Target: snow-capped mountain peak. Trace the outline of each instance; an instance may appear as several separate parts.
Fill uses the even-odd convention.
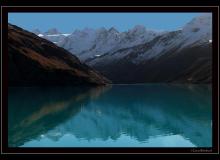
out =
[[[130,30],[128,31],[130,32],[134,32],[132,33],[137,32],[145,32],[146,30],[145,26],[141,25],[135,25],[137,26],[133,26],[135,27]]]
[[[212,22],[212,14],[208,13],[204,14],[201,14],[203,15],[194,18],[188,23],[184,26],[183,31],[186,32],[196,32],[200,30],[198,29],[206,29],[206,31],[210,31],[212,24],[211,26]]]
[[[95,32],[95,30],[91,28],[86,27],[86,28],[83,29],[82,32],[89,33],[87,34]],[[80,33],[80,30],[79,31]]]
[[[189,45],[195,45],[203,43],[208,43],[210,39],[211,41],[212,39],[212,14],[207,13],[200,16],[196,17],[193,19],[183,27],[182,32],[182,36],[185,40],[186,41],[185,43],[181,48],[185,47]]]

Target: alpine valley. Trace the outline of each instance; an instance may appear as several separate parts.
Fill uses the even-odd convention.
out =
[[[211,14],[207,13],[196,17],[179,29],[172,31],[164,31],[150,30],[140,25],[135,26],[134,28],[124,32],[120,32],[113,28],[108,29],[104,28],[94,29],[86,28],[82,30],[76,30],[70,34],[65,34],[61,33],[55,28],[51,29],[44,33],[41,32],[37,29],[32,31],[40,37],[46,39],[67,50],[78,57],[81,61],[99,72],[109,79],[114,83],[156,83],[154,82],[163,83],[171,82],[174,83],[211,83],[212,79],[212,19]]]

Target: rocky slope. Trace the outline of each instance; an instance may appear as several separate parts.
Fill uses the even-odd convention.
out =
[[[75,54],[80,60],[84,61],[91,58],[95,58],[100,56],[108,52],[112,52],[120,49],[129,47],[137,45],[151,40],[155,37],[164,33],[165,32],[161,32],[147,29],[144,26],[138,25],[131,29],[125,32],[119,32],[113,27],[109,29],[104,28],[104,27],[97,29],[86,28],[82,30],[76,30],[70,34],[65,34],[61,33],[56,29],[51,29],[44,33],[43,33],[38,30],[34,30],[33,33],[54,43],[61,47],[62,47]]]
[[[64,49],[59,47],[45,39],[39,37],[34,34],[24,30],[14,25],[8,24],[8,45],[9,79],[9,86],[38,85],[76,85],[80,84],[87,85],[94,85],[105,84],[109,82],[106,78],[86,65],[81,63],[76,57]]]

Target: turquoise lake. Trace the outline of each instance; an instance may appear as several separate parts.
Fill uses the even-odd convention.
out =
[[[102,87],[89,88],[85,87],[46,87],[42,88],[32,87],[10,87],[8,99],[8,143],[9,147],[212,147],[212,92],[211,85],[182,85],[160,84],[141,84],[139,85],[114,85]]]

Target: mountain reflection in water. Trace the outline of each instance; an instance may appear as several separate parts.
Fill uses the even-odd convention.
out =
[[[51,88],[17,87],[9,88],[8,110],[9,116],[8,125],[8,141],[9,147],[107,147],[212,147],[212,125],[211,86],[207,85],[177,85],[155,84],[144,84],[142,85],[116,85],[92,88],[80,87],[59,87]]]

